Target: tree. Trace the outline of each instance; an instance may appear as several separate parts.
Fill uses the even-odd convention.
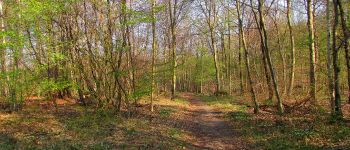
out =
[[[268,43],[268,38],[266,30],[264,18],[263,11],[263,7],[264,5],[262,1],[259,1],[258,4],[258,11],[259,15],[260,27],[259,29],[262,35],[262,43],[266,57],[273,84],[274,88],[274,92],[275,92],[278,103],[278,109],[280,114],[283,114],[284,110],[282,100],[280,97],[277,80],[276,79],[275,72],[270,55]],[[253,1],[252,4],[253,6]]]
[[[339,48],[337,45],[337,30],[339,23],[339,0],[333,0],[333,4],[334,10],[333,8],[334,14],[334,18],[332,32],[332,42],[333,57],[334,81],[334,91],[335,99],[334,97],[335,103],[335,114],[334,114],[337,119],[342,118],[341,100],[339,82],[340,77],[339,79],[340,68],[338,62],[338,56]]]
[[[4,76],[4,74],[6,74],[6,42],[6,36],[4,35],[2,35],[1,39],[2,43],[1,41],[0,57],[1,71],[2,76]],[[5,30],[4,13],[4,2],[1,0],[0,3],[0,12],[1,32],[4,34],[6,30]],[[6,86],[3,84],[0,85],[3,87],[1,91],[0,91],[2,96],[6,96]]]
[[[313,0],[307,0],[307,17],[308,35],[309,53],[309,63],[310,67],[309,78],[310,85],[309,94],[312,104],[315,105],[317,104],[316,97],[316,73],[315,75],[316,69],[316,63],[315,40],[314,25],[313,8]]]
[[[168,2],[168,6],[170,25],[171,40],[171,44],[172,58],[172,91],[171,89],[172,95],[172,99],[174,99],[176,94],[176,70],[177,66],[176,41],[176,31],[177,9],[178,1],[176,0],[174,0],[174,4],[172,6],[172,0],[169,0]]]
[[[333,115],[335,110],[334,97],[334,85],[332,73],[332,54],[331,35],[332,31],[331,33],[330,13],[331,1],[329,0],[327,0],[327,17],[326,15],[327,23],[327,72],[328,82],[329,94],[330,100],[331,112]]]
[[[241,11],[240,7],[241,3],[240,0],[236,0],[236,6],[238,18],[239,34],[240,35],[239,38],[241,42],[242,40],[242,47],[240,45],[239,48],[240,50],[243,47],[245,57],[244,57],[247,74],[249,82],[250,89],[251,95],[254,105],[254,112],[256,115],[259,111],[259,105],[256,98],[256,94],[255,94],[253,81],[251,77],[249,61],[249,57],[247,48],[246,43],[245,36],[243,28],[243,22],[241,18]]]
[[[220,71],[218,59],[217,45],[216,40],[216,34],[215,32],[218,20],[217,16],[218,14],[218,12],[216,4],[214,0],[210,0],[208,1],[204,1],[204,3],[203,5],[200,1],[200,7],[202,11],[205,16],[205,20],[208,27],[210,40],[210,47],[213,53],[213,57],[215,68],[216,76],[216,89],[215,93],[218,94],[220,91],[221,90]]]
[[[154,109],[153,106],[154,97],[155,87],[156,82],[155,84],[156,69],[156,65],[157,49],[156,31],[156,22],[155,13],[156,1],[154,0],[152,0],[152,11],[151,9],[152,17],[152,80],[151,97],[151,111],[155,110]]]
[[[290,45],[291,58],[291,62],[290,67],[291,65],[290,74],[290,78],[289,82],[288,95],[291,95],[293,90],[295,74],[295,43],[293,29],[292,25],[291,12],[291,4],[292,6],[291,0],[287,0],[287,21],[289,33]]]
[[[264,36],[262,32],[262,26],[260,21],[258,20],[260,19],[258,15],[254,9],[254,0],[250,0],[251,5],[254,18],[257,28],[259,32],[260,40],[260,46],[262,55],[262,59],[266,81],[268,88],[268,99],[272,100],[274,95],[273,87],[271,79],[271,74],[268,63],[268,59],[266,55],[266,48],[264,44]]]
[[[345,50],[345,57],[347,70],[347,74],[348,90],[348,102],[350,105],[350,54],[349,50],[350,44],[350,31],[347,23],[347,19],[346,12],[344,10],[343,4],[342,0],[338,0],[339,12],[340,12],[341,26],[343,34],[343,38],[342,42]]]

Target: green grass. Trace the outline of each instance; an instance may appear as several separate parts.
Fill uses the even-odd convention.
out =
[[[159,111],[159,113],[160,117],[167,118],[169,118],[172,114],[176,112],[177,110],[173,108],[161,108]]]
[[[228,117],[232,125],[235,130],[239,130],[243,135],[250,143],[254,147],[259,147],[263,149],[311,149],[332,149],[350,147],[350,130],[349,126],[342,124],[331,124],[327,123],[327,120],[323,120],[317,119],[313,120],[301,119],[293,118],[296,116],[288,116],[289,120],[295,120],[291,122],[286,120],[282,121],[282,123],[262,114],[258,116],[242,111],[234,112],[228,113]]]
[[[246,106],[238,104],[237,101],[238,101],[237,98],[236,98],[229,96],[219,96],[221,97],[211,96],[199,95],[198,97],[204,102],[208,105],[218,109],[222,111],[232,111],[237,110],[235,111],[244,110],[246,109]]]
[[[170,128],[168,131],[169,136],[176,139],[181,139],[183,135],[183,134],[179,129],[175,128]]]

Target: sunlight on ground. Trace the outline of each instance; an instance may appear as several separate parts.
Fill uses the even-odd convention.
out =
[[[27,149],[31,148],[50,149],[60,149],[68,147],[72,149],[110,149],[114,148],[123,149],[167,149],[170,147],[176,149],[192,149],[197,147],[189,141],[196,140],[194,135],[198,130],[191,111],[191,103],[187,100],[183,98],[178,98],[174,100],[160,96],[154,101],[155,107],[155,112],[151,113],[150,110],[149,99],[145,98],[140,101],[140,105],[130,117],[126,117],[124,113],[118,114],[113,110],[97,110],[89,107],[85,108],[77,105],[67,104],[60,106],[57,113],[53,107],[28,106],[22,111],[9,113],[7,112],[0,112],[0,149]],[[217,112],[226,114],[224,119],[228,121],[233,130],[238,133],[251,148],[274,149],[322,149],[345,148],[350,145],[350,133],[349,122],[345,122],[338,124],[332,124],[328,114],[324,112],[312,113],[303,109],[291,114],[287,114],[281,118],[272,112],[267,112],[263,111],[257,115],[252,114],[251,108],[245,98],[239,97],[217,97],[197,95],[197,98],[213,108]]]
[[[276,114],[265,112],[255,115],[244,106],[242,102],[245,98],[243,97],[224,97],[200,96],[201,99],[209,105],[219,110],[221,110],[227,113],[226,117],[233,129],[241,132],[244,136],[249,145],[265,149],[339,149],[349,148],[350,142],[350,123],[347,121],[343,123],[337,124],[332,123],[328,116],[330,116],[328,113],[320,111],[321,112],[310,112],[306,110],[301,110],[298,112],[291,114],[285,114],[282,118]],[[271,102],[263,102],[272,107],[274,103],[267,104]]]

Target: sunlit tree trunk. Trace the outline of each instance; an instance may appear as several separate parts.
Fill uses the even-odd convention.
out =
[[[275,72],[270,55],[268,43],[268,38],[266,30],[264,18],[263,11],[264,4],[263,3],[261,0],[259,0],[258,7],[259,16],[260,20],[261,31],[263,35],[263,41],[262,45],[263,45],[265,49],[265,53],[267,61],[270,71],[272,81],[274,88],[274,92],[275,92],[278,103],[278,109],[280,114],[282,114],[284,112],[284,108],[282,103],[282,99],[280,97],[277,80],[276,79]]]
[[[326,18],[327,22],[327,71],[328,83],[329,93],[331,109],[331,112],[333,115],[334,111],[334,85],[332,73],[332,57],[331,46],[332,48],[331,41],[331,29],[330,14],[331,0],[327,0],[327,9],[326,7],[327,14]]]
[[[241,16],[240,4],[240,0],[236,0],[236,2],[237,6],[236,6],[238,18],[239,24],[239,32],[240,37],[239,37],[242,42],[242,47],[239,47],[240,50],[243,47],[245,58],[245,64],[248,78],[249,82],[250,86],[249,84],[252,100],[253,98],[254,108],[254,112],[256,115],[259,111],[259,105],[256,98],[256,94],[255,94],[253,81],[251,77],[249,61],[248,51],[247,48],[245,38],[243,27],[243,22]]]
[[[252,10],[257,27],[259,32],[260,38],[260,46],[262,54],[262,61],[265,75],[267,86],[268,84],[268,99],[273,99],[274,92],[273,90],[273,86],[271,80],[271,75],[270,77],[271,72],[269,72],[268,59],[267,61],[266,51],[267,51],[264,45],[264,38],[261,27],[261,23],[257,20],[259,20],[258,16],[259,17],[256,13],[254,9],[254,1],[252,0],[250,1],[252,9]]]
[[[169,17],[170,23],[171,41],[172,61],[172,91],[171,89],[172,94],[171,98],[174,99],[176,95],[176,73],[177,65],[176,43],[176,23],[177,5],[177,0],[174,0],[174,3],[172,7],[172,0],[170,0],[168,1]]]
[[[286,92],[286,65],[284,52],[281,41],[279,28],[277,20],[277,17],[276,17],[273,22],[274,22],[274,25],[276,29],[277,42],[278,48],[278,53],[280,58],[282,62],[282,78],[284,93]],[[276,13],[277,15],[277,12]]]
[[[228,71],[229,85],[229,94],[232,95],[232,73],[231,69],[232,65],[231,66],[232,62],[231,63],[232,59],[232,55],[233,53],[231,49],[231,31],[230,24],[231,26],[230,19],[230,10],[227,10],[227,21],[228,37],[228,64],[227,68],[228,66],[227,73]]]
[[[309,94],[311,101],[313,105],[317,105],[316,96],[316,79],[315,77],[316,65],[315,42],[314,24],[313,9],[313,0],[307,0],[307,14],[308,18],[307,20],[308,30],[309,36],[308,34],[309,54],[309,63],[310,67],[309,78],[310,85]]]
[[[213,53],[214,61],[216,76],[216,93],[218,93],[221,89],[220,72],[219,68],[218,55],[216,43],[215,30],[215,26],[217,19],[216,13],[217,13],[215,1],[214,0],[210,0],[209,8],[210,7],[208,11],[209,15],[207,19],[208,19],[208,21],[210,36],[211,44]]]
[[[210,30],[211,45],[212,47],[214,60],[216,79],[216,92],[217,94],[220,90],[220,84],[221,86],[220,78],[220,74],[218,62],[218,57],[216,44],[215,39],[215,35],[213,26],[211,26],[209,30]]]
[[[295,43],[293,29],[292,25],[291,12],[291,4],[292,6],[291,0],[287,0],[287,21],[289,33],[290,44],[291,62],[290,67],[289,82],[289,86],[287,94],[290,95],[292,94],[294,85],[295,71],[295,62],[296,64],[295,55]]]
[[[0,53],[1,73],[4,74],[6,73],[6,38],[5,34],[4,34],[6,30],[5,29],[4,12],[4,4],[3,0],[0,0],[0,12],[1,32],[3,32],[3,34],[1,38],[2,49],[0,49]],[[5,97],[6,95],[6,88],[5,84],[0,85],[2,86],[1,91],[1,95]]]
[[[151,97],[151,111],[154,111],[153,105],[155,88],[155,78],[156,72],[155,74],[156,68],[156,63],[157,47],[156,34],[156,22],[155,11],[156,1],[154,0],[150,1],[152,2],[152,80]]]

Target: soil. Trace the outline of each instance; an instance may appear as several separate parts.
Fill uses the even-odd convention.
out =
[[[189,118],[188,119],[196,123],[196,126],[192,133],[193,133],[192,139],[189,139],[192,144],[204,149],[216,149],[220,150],[227,149],[248,149],[246,145],[242,139],[240,133],[236,131],[235,132],[231,126],[225,121],[223,112],[214,109],[207,105],[199,99],[192,93],[184,93],[180,96],[190,101],[190,105],[188,109],[183,111],[187,111]]]

